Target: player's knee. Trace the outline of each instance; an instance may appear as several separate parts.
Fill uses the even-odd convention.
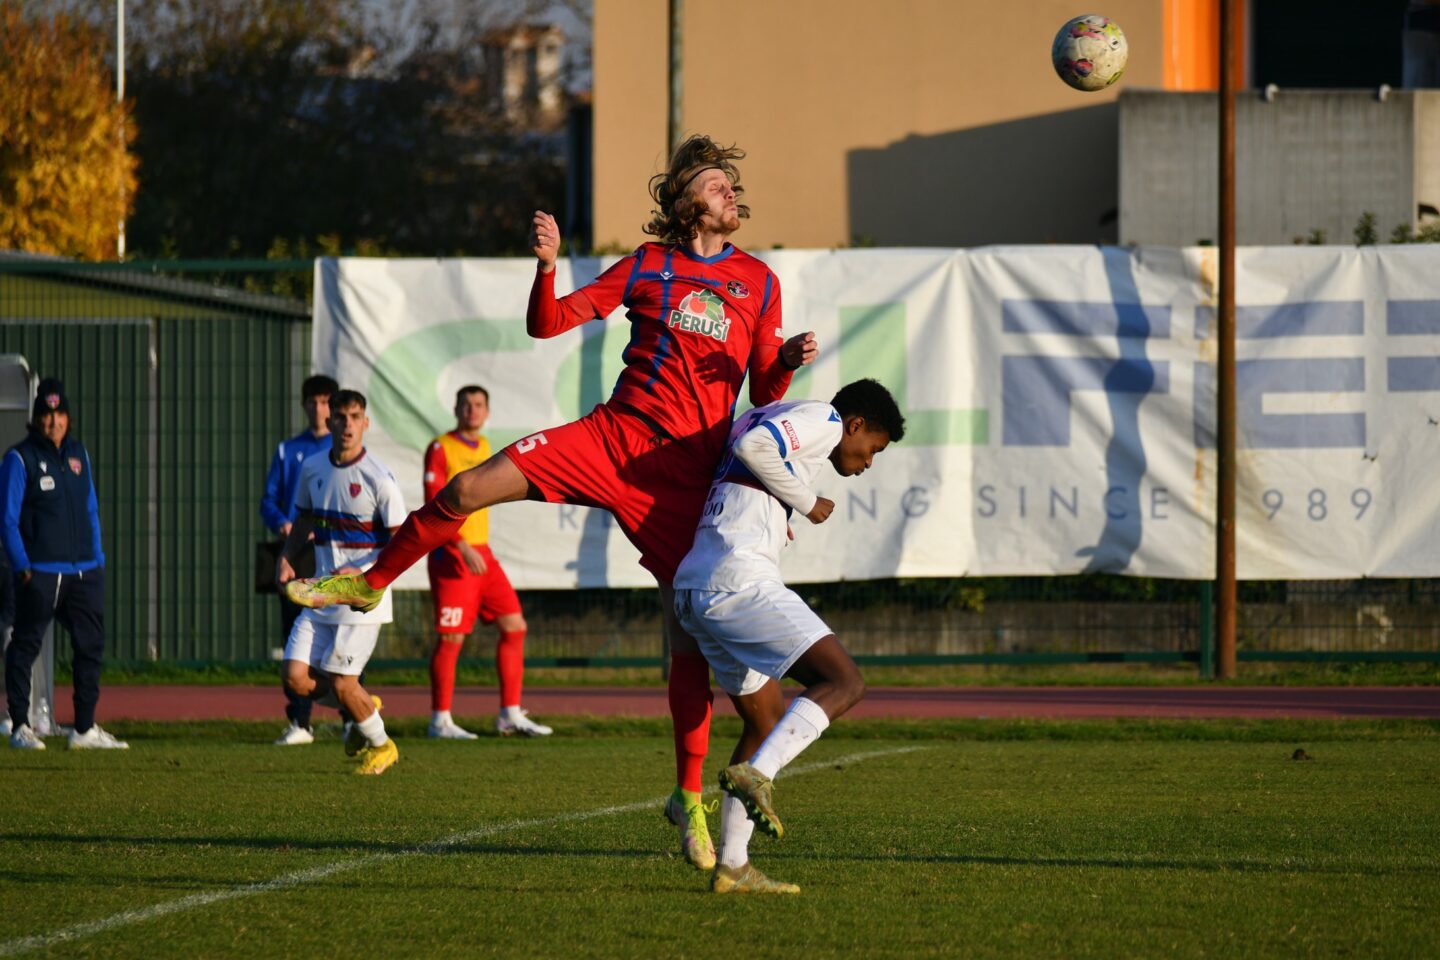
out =
[[[288,661],[283,674],[283,682],[287,691],[297,696],[306,697],[313,691],[315,684],[307,665],[292,661]]]
[[[449,506],[458,512],[472,513],[492,505],[499,499],[494,494],[492,479],[492,461],[488,461],[458,474],[451,479],[441,493]]]
[[[519,613],[516,613],[500,617],[497,621],[497,626],[501,631],[506,633],[525,632],[528,630],[528,625],[523,615]]]
[[[332,676],[331,685],[338,695],[357,689],[359,685],[359,680],[357,676],[337,674]]]

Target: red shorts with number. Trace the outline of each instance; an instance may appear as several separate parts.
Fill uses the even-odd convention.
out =
[[[488,545],[475,546],[488,567],[484,574],[471,573],[457,549],[442,546],[428,556],[428,570],[434,607],[437,632],[469,634],[477,618],[488,625],[500,617],[521,612],[521,604],[507,576]]]
[[[547,501],[602,508],[610,512],[641,555],[640,564],[668,585],[691,546],[717,461],[701,437],[675,439],[622,408],[602,405],[577,421],[525,437],[502,450]]]

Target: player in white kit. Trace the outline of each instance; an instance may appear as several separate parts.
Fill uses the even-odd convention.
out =
[[[282,585],[295,577],[288,558],[299,552],[313,529],[317,575],[360,573],[376,556],[406,515],[398,484],[389,468],[366,452],[362,441],[369,425],[364,396],[353,390],[338,390],[330,399],[329,427],[333,444],[329,454],[312,456],[304,462],[295,496],[297,514],[278,564],[277,579]],[[368,608],[341,606],[304,610],[295,622],[285,648],[285,683],[293,693],[330,706],[344,706],[354,719],[346,735],[345,753],[361,758],[356,773],[378,775],[398,760],[398,749],[387,736],[379,710],[380,700],[366,693],[358,679],[375,648],[381,625],[393,619],[389,593]]]
[[[799,886],[771,880],[749,863],[748,841],[756,825],[778,839],[784,830],[772,804],[772,778],[864,695],[864,683],[855,664],[828,627],[799,596],[784,585],[779,568],[779,553],[793,533],[788,525],[792,511],[817,524],[826,521],[835,506],[812,489],[827,466],[843,477],[860,475],[887,445],[904,437],[904,419],[892,395],[875,380],[860,380],[843,387],[831,402],[785,401],[764,405],[736,418],[691,548],[674,578],[676,612],[681,624],[696,640],[744,723],[741,739],[719,781],[723,790],[720,849],[710,888],[715,892],[799,893]],[[807,687],[786,710],[777,680],[788,676]]]

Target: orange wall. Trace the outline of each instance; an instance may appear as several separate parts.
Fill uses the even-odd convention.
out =
[[[1095,240],[1094,228],[1115,205],[1119,89],[1128,86],[1158,88],[1164,83],[1163,0],[1107,0],[1104,12],[1124,28],[1131,51],[1127,73],[1116,87],[1092,95],[1071,90],[1056,77],[1048,60],[1051,41],[1062,24],[1084,9],[1071,0],[1032,0],[1012,4],[963,0],[684,0],[684,129],[739,144],[750,152],[741,169],[753,215],[736,239],[744,247],[825,247],[849,244],[861,233],[882,243],[912,245]],[[645,181],[666,162],[667,0],[596,0],[594,14],[594,238],[596,245],[634,246],[650,210]]]

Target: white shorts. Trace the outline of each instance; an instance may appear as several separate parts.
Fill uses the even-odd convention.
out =
[[[694,637],[713,670],[719,685],[730,695],[743,696],[755,693],[771,678],[779,680],[812,645],[833,632],[796,593],[779,583],[763,582],[737,592],[677,588],[675,595],[676,614],[682,626]]]
[[[377,644],[380,628],[380,624],[339,624],[323,622],[312,617],[308,608],[295,621],[285,647],[284,659],[305,662],[329,674],[357,676],[362,673]]]

